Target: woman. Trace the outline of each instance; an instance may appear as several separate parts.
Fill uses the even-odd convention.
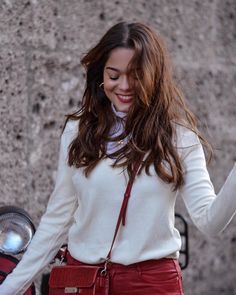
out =
[[[109,271],[110,295],[135,294],[183,294],[181,272],[178,263],[178,259],[181,242],[180,234],[174,226],[174,208],[177,195],[181,195],[193,221],[200,230],[208,235],[214,235],[223,230],[236,212],[236,165],[232,170],[220,193],[216,196],[206,168],[204,153],[202,147],[203,139],[197,129],[193,114],[186,107],[182,94],[173,81],[166,51],[159,36],[149,27],[143,24],[122,22],[112,27],[102,38],[97,45],[83,57],[82,62],[86,69],[87,78],[81,111],[68,116],[65,128],[62,134],[56,185],[36,233],[25,255],[14,271],[0,287],[0,295],[22,294],[35,278],[53,258],[68,234],[69,263],[96,265],[104,262],[110,247],[125,189],[135,163],[142,163],[134,182],[126,213],[126,224],[120,228],[111,255],[111,263]]]

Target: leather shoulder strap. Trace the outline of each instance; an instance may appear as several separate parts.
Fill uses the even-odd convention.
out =
[[[140,162],[135,163],[132,175],[131,176],[129,179],[125,192],[119,215],[118,218],[114,234],[112,242],[110,249],[106,258],[107,261],[110,260],[111,256],[111,252],[117,235],[121,222],[122,222],[123,227],[125,224],[126,213],[127,209],[128,201],[129,200],[133,184],[133,183],[141,165],[142,161]]]

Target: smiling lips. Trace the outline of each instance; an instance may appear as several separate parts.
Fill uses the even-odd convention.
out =
[[[120,102],[125,103],[130,103],[132,101],[133,97],[132,95],[123,95],[117,94],[117,96]]]

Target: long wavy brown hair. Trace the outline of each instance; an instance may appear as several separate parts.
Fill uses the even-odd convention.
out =
[[[196,118],[186,105],[183,94],[173,79],[168,53],[161,37],[148,26],[142,23],[134,23],[120,22],[108,30],[95,47],[94,47],[80,60],[86,71],[86,84],[83,96],[81,109],[74,113],[67,116],[66,124],[68,120],[79,120],[78,134],[72,142],[69,148],[68,164],[77,168],[84,167],[84,172],[87,177],[99,161],[108,156],[106,151],[107,141],[117,141],[129,137],[128,143],[122,148],[110,155],[114,160],[113,166],[123,166],[131,176],[133,164],[138,161],[143,160],[142,168],[150,176],[150,167],[153,163],[157,175],[165,182],[173,185],[175,191],[184,184],[183,168],[174,141],[176,134],[175,128],[177,124],[183,125],[192,130],[207,144],[200,134],[197,128]],[[109,137],[110,131],[117,119],[111,108],[111,103],[99,85],[103,82],[103,75],[104,67],[113,49],[119,47],[134,49],[134,55],[129,65],[129,74],[136,77],[135,90],[136,98],[129,109],[125,122],[124,131],[121,135],[114,138]],[[163,163],[168,163],[168,168]]]

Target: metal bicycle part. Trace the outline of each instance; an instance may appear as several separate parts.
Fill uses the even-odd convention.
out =
[[[15,255],[24,252],[27,248],[35,232],[35,228],[30,216],[26,211],[21,208],[13,206],[4,206],[0,208],[0,252],[6,254],[11,255]]]

